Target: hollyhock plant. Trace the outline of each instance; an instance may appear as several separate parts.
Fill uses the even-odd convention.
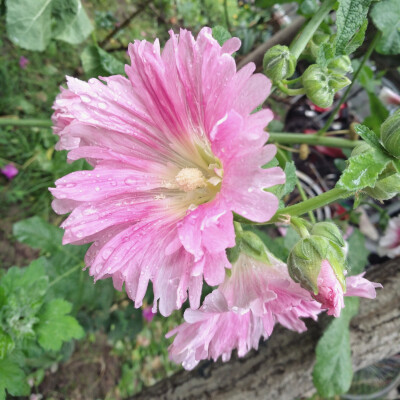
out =
[[[1,168],[0,171],[7,179],[12,180],[18,173],[19,172],[17,168],[12,164],[8,164]]]
[[[318,294],[313,296],[317,301],[321,303],[323,309],[328,309],[327,314],[339,317],[344,306],[344,296],[354,296],[372,299],[376,298],[376,288],[382,288],[381,284],[369,281],[363,277],[365,273],[353,276],[346,277],[346,291],[344,291],[342,286],[335,274],[328,260],[322,260],[321,267],[317,280],[318,290]]]
[[[189,297],[191,307],[198,308],[203,280],[212,286],[222,283],[226,268],[231,268],[225,250],[235,245],[232,211],[256,222],[268,221],[278,209],[278,198],[262,189],[284,183],[285,175],[280,168],[261,168],[276,155],[275,145],[265,145],[269,135],[263,130],[272,118],[272,112],[266,109],[253,113],[269,94],[271,83],[263,74],[253,74],[256,66],[249,64],[238,71],[232,55],[240,46],[239,38],[230,39],[221,47],[213,37],[211,29],[203,28],[195,39],[189,31],[181,30],[179,35],[172,33],[161,52],[159,42],[136,41],[129,45],[130,66],[124,67],[128,78],[118,75],[84,82],[68,76],[68,89],[62,89],[54,104],[54,133],[60,137],[56,148],[69,150],[68,157],[70,161],[84,158],[95,168],[91,171],[74,172],[58,180],[55,188],[50,189],[55,198],[53,208],[59,214],[72,212],[62,225],[65,230],[63,243],[80,244],[94,242],[86,254],[85,262],[95,280],[112,277],[115,287],[121,291],[124,284],[127,292],[137,308],[141,305],[149,280],[154,284],[154,312],[158,304],[162,315],[168,315]]]
[[[268,338],[271,334],[275,324],[279,323],[289,329],[301,332],[306,331],[306,326],[300,318],[309,317],[316,319],[321,310],[321,305],[313,300],[309,292],[302,288],[290,278],[285,264],[268,254],[268,264],[256,260],[242,253],[232,267],[231,276],[226,278],[223,284],[206,297],[202,306],[197,310],[187,309],[184,314],[185,322],[170,332],[167,337],[176,336],[169,350],[171,359],[177,363],[181,363],[185,369],[193,369],[202,359],[211,359],[215,361],[221,356],[223,361],[229,360],[232,352],[236,347],[239,357],[244,356],[251,348],[257,349],[260,338]]]
[[[395,258],[400,256],[400,216],[390,219],[385,233],[381,238],[379,242],[379,252],[380,256],[386,256],[390,258]]]

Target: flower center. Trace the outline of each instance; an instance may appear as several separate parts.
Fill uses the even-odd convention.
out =
[[[175,180],[181,190],[185,192],[190,192],[196,189],[206,187],[207,184],[206,179],[201,171],[197,168],[184,168],[176,175]]]

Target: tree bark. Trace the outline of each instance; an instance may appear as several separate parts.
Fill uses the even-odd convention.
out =
[[[260,344],[259,350],[250,352],[244,359],[233,358],[229,363],[203,361],[194,371],[182,371],[146,389],[130,399],[159,399],[187,400],[191,399],[236,400],[262,399],[275,400],[291,400],[313,392],[311,373],[315,360],[315,346],[323,331],[323,327],[330,320],[327,316],[318,323],[311,321],[307,332],[300,334],[278,327],[267,341]],[[351,340],[353,364],[355,371],[400,351],[399,333],[400,329],[400,258],[370,268],[366,277],[373,281],[382,283],[384,289],[379,289],[376,300],[361,299],[360,312],[351,322]]]

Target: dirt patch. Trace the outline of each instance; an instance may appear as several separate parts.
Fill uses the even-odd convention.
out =
[[[116,398],[115,388],[121,375],[119,358],[111,353],[111,347],[107,344],[105,335],[97,335],[95,343],[91,343],[87,342],[79,344],[72,356],[66,363],[60,364],[56,372],[47,371],[44,380],[40,386],[38,392],[42,395],[44,399],[61,400],[87,400],[104,399],[108,397]]]
[[[12,266],[26,266],[33,260],[39,257],[39,250],[35,250],[24,244],[18,242],[12,235],[12,229],[13,223],[17,220],[15,216],[19,209],[11,207],[9,214],[7,217],[1,219],[0,226],[0,267],[6,269],[10,268]]]

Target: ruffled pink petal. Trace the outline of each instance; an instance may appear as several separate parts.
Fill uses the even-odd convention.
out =
[[[321,264],[321,268],[317,280],[318,290],[318,294],[313,296],[317,301],[321,303],[322,307],[328,310],[327,314],[336,316],[334,317],[339,317],[341,313],[341,310],[344,306],[344,302],[343,295],[344,297],[343,289],[336,276],[330,264],[327,260],[323,260]]]
[[[233,214],[220,205],[218,201],[213,202],[201,205],[187,215],[183,220],[178,223],[178,231],[181,242],[187,251],[195,256],[195,261],[200,260],[203,256],[205,251],[212,253],[219,253],[223,251],[228,247],[233,247],[235,244],[235,235],[233,225]]]
[[[372,282],[364,278],[365,272],[359,275],[351,276],[346,278],[346,284],[347,290],[344,296],[355,296],[372,299],[376,298],[376,288],[381,288],[383,287],[380,283]]]

